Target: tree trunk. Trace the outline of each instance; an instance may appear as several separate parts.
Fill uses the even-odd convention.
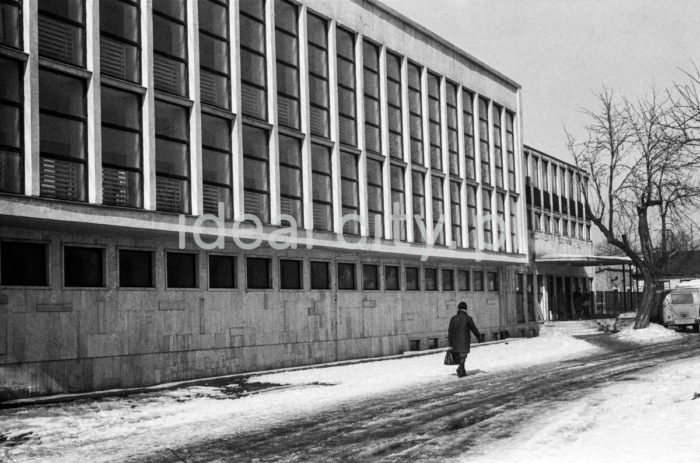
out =
[[[650,315],[656,308],[657,301],[656,292],[656,281],[648,277],[644,282],[644,287],[642,295],[641,303],[638,308],[635,322],[634,329],[646,328],[649,324]]]

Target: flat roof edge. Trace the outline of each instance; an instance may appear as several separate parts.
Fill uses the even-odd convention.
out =
[[[496,69],[470,54],[461,48],[403,14],[387,5],[377,0],[352,0],[353,2],[362,6],[367,10],[367,4],[382,11],[387,14],[400,20],[407,26],[411,27],[417,32],[427,37],[450,50],[454,53],[485,71],[515,90],[519,90],[523,87],[517,82]]]

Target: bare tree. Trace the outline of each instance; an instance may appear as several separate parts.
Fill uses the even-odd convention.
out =
[[[590,192],[583,189],[586,210],[592,221],[601,231],[609,244],[621,250],[639,270],[644,279],[644,291],[634,328],[646,327],[656,299],[655,294],[658,277],[673,250],[671,234],[685,223],[690,212],[700,204],[700,188],[695,170],[700,167],[700,158],[692,150],[691,138],[686,131],[686,125],[679,126],[680,118],[673,101],[668,94],[662,97],[658,91],[651,91],[650,95],[634,102],[618,97],[605,87],[597,96],[599,108],[584,111],[590,122],[585,128],[586,136],[580,142],[567,132],[569,148],[577,166],[587,172],[591,180]]]

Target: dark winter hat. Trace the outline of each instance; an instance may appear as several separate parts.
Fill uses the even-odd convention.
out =
[[[463,301],[458,304],[458,310],[467,310],[467,304]]]

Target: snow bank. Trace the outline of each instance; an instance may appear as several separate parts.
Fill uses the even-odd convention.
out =
[[[138,395],[0,411],[0,435],[11,438],[24,435],[23,442],[14,447],[4,448],[0,444],[0,461],[5,457],[10,461],[92,462],[117,461],[159,450],[242,432],[262,429],[289,419],[307,416],[341,404],[420,385],[459,380],[455,374],[455,368],[442,365],[444,352],[429,355],[339,366],[257,375],[248,382],[279,383],[286,386],[232,400],[221,388],[198,386]],[[566,335],[518,340],[506,343],[474,347],[467,361],[468,374],[482,374],[560,360],[595,352],[600,349]]]
[[[630,463],[671,461],[681,463],[697,462],[700,454],[700,440],[697,436],[700,425],[700,358],[676,362],[644,373],[637,373],[621,378],[574,402],[556,402],[541,411],[538,418],[527,424],[527,428],[515,437],[499,440],[480,450],[479,456],[472,453],[463,456],[460,460],[471,463],[521,463],[526,460],[541,463],[577,462]]]
[[[683,338],[683,335],[673,330],[669,330],[662,326],[657,324],[652,323],[646,328],[635,330],[630,327],[627,328],[614,335],[618,340],[629,342],[647,343],[664,342]]]

